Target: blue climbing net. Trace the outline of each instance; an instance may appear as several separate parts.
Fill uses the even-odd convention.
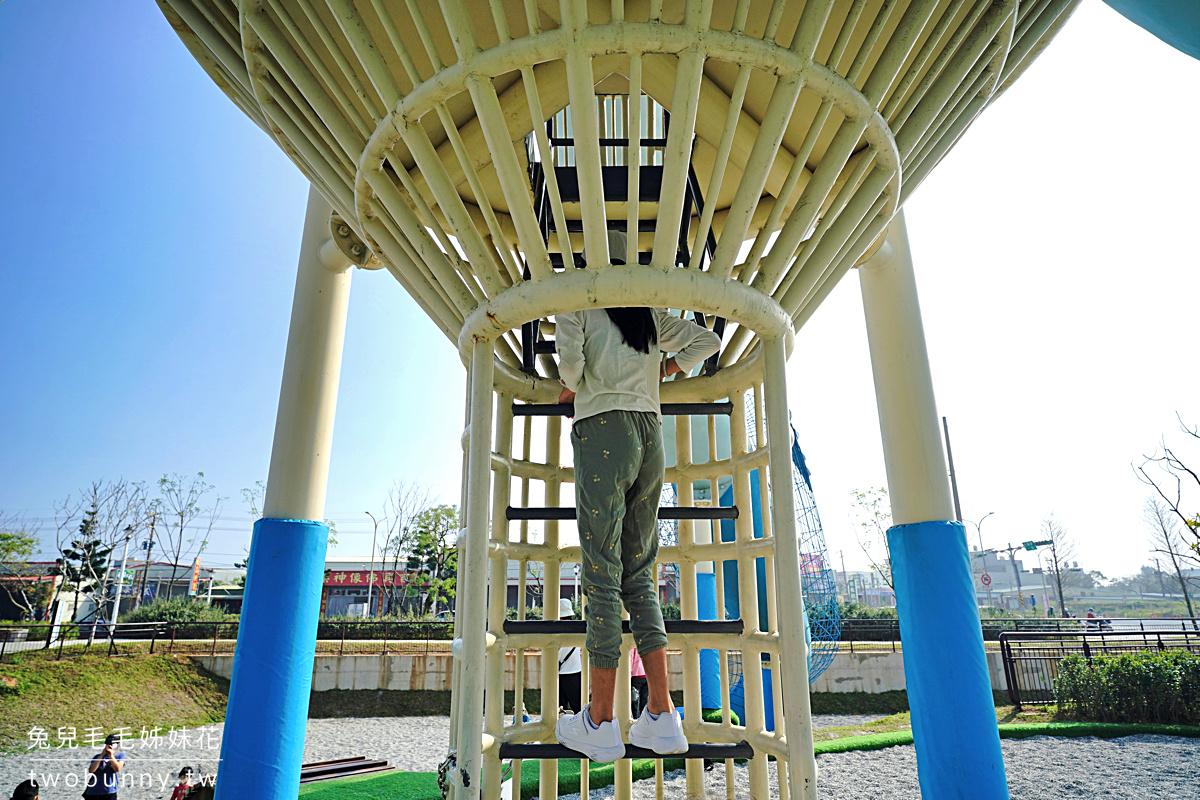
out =
[[[793,424],[792,429],[792,474],[797,522],[797,534],[800,545],[799,553],[806,618],[806,636],[809,646],[809,678],[812,683],[832,662],[837,651],[840,634],[840,617],[835,574],[829,559],[821,522],[812,488],[811,477]],[[747,436],[750,447],[755,447],[757,440],[756,409],[755,395],[752,391],[746,395]]]
[[[840,617],[835,574],[829,561],[823,530],[812,489],[810,475],[793,426],[793,482],[797,515],[797,532],[800,543],[800,557],[803,591],[807,621],[806,634],[809,638],[809,677],[812,682],[831,664],[837,652],[840,635]]]
[[[797,533],[800,544],[800,564],[806,616],[806,636],[809,646],[809,677],[812,682],[831,664],[838,649],[841,624],[835,573],[829,560],[822,526],[811,484],[811,477],[793,425],[792,449],[794,500],[797,517]],[[755,394],[749,392],[746,397],[747,438],[750,448],[756,447],[757,437]],[[664,545],[675,545],[678,541],[678,524],[676,520],[659,520],[659,542]],[[661,506],[677,506],[677,490],[673,483],[663,486]],[[731,684],[741,673],[740,654],[731,654],[735,663],[731,665]],[[678,580],[677,565],[666,565],[666,578]]]

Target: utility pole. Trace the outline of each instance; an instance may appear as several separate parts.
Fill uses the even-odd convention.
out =
[[[1160,568],[1159,559],[1155,558],[1155,562],[1156,572],[1157,573],[1160,586],[1160,594],[1163,600],[1166,601],[1165,587],[1162,572]]]
[[[146,558],[138,594],[135,604],[135,608],[140,607],[145,594],[145,590],[146,586],[154,541],[156,526],[156,514],[151,514],[150,534],[147,546]]]
[[[960,503],[955,471],[950,442],[947,418],[943,416],[943,423],[947,455],[956,519],[960,524],[963,520]]]

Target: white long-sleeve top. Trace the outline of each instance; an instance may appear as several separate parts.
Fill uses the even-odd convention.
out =
[[[660,356],[658,352],[641,353],[624,343],[620,331],[604,309],[589,309],[556,315],[555,342],[560,359],[559,370],[563,384],[575,393],[575,419],[579,420],[612,410],[642,411],[659,414]],[[677,364],[686,374],[720,348],[720,338],[714,333],[688,320],[654,309],[653,314],[657,328],[659,352],[673,353]]]

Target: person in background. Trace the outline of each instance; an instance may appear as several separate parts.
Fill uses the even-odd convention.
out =
[[[193,771],[191,767],[185,767],[178,773],[178,782],[175,786],[169,800],[182,800],[186,795],[192,785],[191,778]]]
[[[15,789],[11,796],[11,800],[39,800],[39,785],[33,778],[20,783]]]
[[[669,693],[665,650],[667,640],[654,574],[658,545],[658,508],[663,484],[665,463],[659,394],[660,380],[675,374],[687,374],[720,349],[721,337],[701,326],[657,308],[621,307],[556,314],[555,340],[563,389],[558,402],[575,404],[572,430],[577,524],[582,554],[582,586],[586,599],[586,641],[590,662],[590,701],[579,713],[559,718],[554,732],[559,743],[604,764],[625,756],[622,732],[614,717],[614,699],[622,640],[622,605],[628,613],[632,635],[645,666],[649,695],[646,709],[629,730],[629,743],[663,755],[687,752],[688,742]]]
[[[635,719],[639,718],[647,705],[649,692],[644,665],[636,647],[633,647],[630,652],[630,673],[632,709],[632,715]]]
[[[558,652],[559,695],[558,706],[577,714],[581,709],[581,653],[579,647],[561,647]],[[559,619],[570,619],[576,616],[570,598],[560,598]]]
[[[121,740],[119,735],[113,734],[106,737],[104,749],[91,760],[87,770],[86,787],[83,793],[83,797],[98,797],[116,800],[119,786],[119,773],[124,767],[125,755],[120,752]]]

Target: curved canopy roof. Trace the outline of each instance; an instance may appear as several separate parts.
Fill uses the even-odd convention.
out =
[[[572,266],[596,269],[613,262],[698,270],[741,282],[774,299],[798,327],[877,239],[892,216],[986,106],[1018,77],[1063,24],[1078,0],[653,0],[479,0],[469,3],[404,0],[157,0],[199,63],[239,107],[274,139],[447,335],[456,339],[469,313],[515,284],[554,280]],[[755,334],[732,321],[726,332],[721,364],[730,365],[754,349]],[[497,356],[514,367],[522,363],[515,333],[498,342]]]
[[[1106,3],[1128,19],[1176,49],[1194,58],[1200,59],[1200,3],[1195,0],[1105,0]]]

